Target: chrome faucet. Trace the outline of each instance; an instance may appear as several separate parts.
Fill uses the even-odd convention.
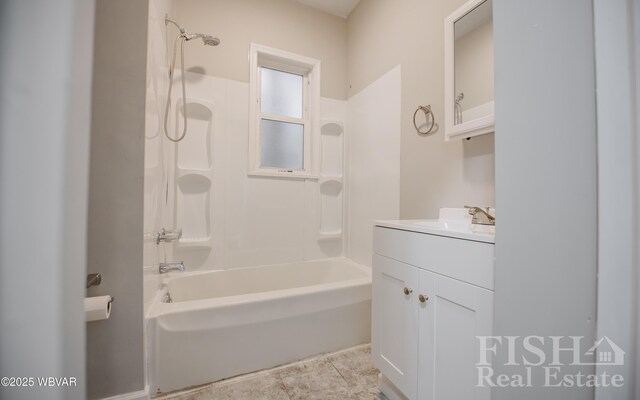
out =
[[[168,272],[172,270],[177,270],[183,272],[184,272],[186,268],[185,269],[184,262],[182,261],[178,263],[160,263],[159,266],[159,273],[164,273]]]
[[[464,206],[469,209],[468,213],[473,216],[472,224],[489,225],[495,225],[495,217],[489,213],[489,206],[484,209],[480,207],[470,206]]]

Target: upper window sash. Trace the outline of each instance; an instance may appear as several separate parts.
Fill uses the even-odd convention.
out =
[[[289,122],[308,120],[309,110],[309,82],[308,71],[304,75],[297,72],[292,72],[287,70],[282,67],[276,70],[276,69],[270,66],[258,65],[256,88],[257,92],[257,102],[258,106],[257,110],[258,114],[270,119],[275,118],[284,121],[291,121]],[[299,118],[277,113],[268,113],[262,111],[262,67],[263,67],[281,72],[294,74],[302,76],[302,94],[301,98],[302,106],[302,116]]]

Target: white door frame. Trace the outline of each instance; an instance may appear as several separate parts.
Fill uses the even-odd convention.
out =
[[[607,336],[626,352],[625,365],[614,367],[597,366],[597,373],[623,374],[626,382],[622,388],[602,387],[596,388],[596,399],[636,399],[640,393],[636,383],[640,377],[638,369],[639,351],[637,336],[639,332],[638,301],[639,278],[638,274],[640,213],[638,200],[640,187],[639,148],[640,105],[639,100],[640,75],[639,70],[640,54],[640,0],[594,0],[595,47],[597,106],[598,198],[598,267],[597,338]]]

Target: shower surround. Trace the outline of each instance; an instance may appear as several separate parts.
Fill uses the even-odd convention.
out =
[[[193,21],[183,21],[174,0],[150,3],[148,88],[145,151],[145,241],[144,249],[147,374],[151,392],[172,390],[276,365],[370,341],[370,273],[372,221],[378,218],[395,219],[399,218],[400,66],[393,69],[349,100],[320,97],[319,159],[319,175],[310,179],[249,176],[248,171],[249,83],[208,74],[204,67],[190,65],[190,47],[185,47],[187,131],[185,139],[176,144],[164,138],[163,121],[168,82],[167,49],[179,32],[165,32],[164,14],[175,15],[181,25],[190,27]],[[170,134],[182,132],[183,100],[179,88],[182,71],[175,70],[169,124]],[[156,244],[152,235],[161,229],[182,228],[182,237],[178,242]],[[187,272],[158,275],[158,263],[184,261]],[[193,27],[218,33],[223,44],[215,48],[206,47],[213,59],[217,50],[234,41],[213,26]],[[178,374],[174,367],[195,362],[204,367],[196,374]],[[226,282],[224,294],[214,292],[219,278]],[[174,299],[174,304],[161,301],[168,292]],[[237,360],[222,351],[229,348]],[[276,286],[262,287],[267,280]]]

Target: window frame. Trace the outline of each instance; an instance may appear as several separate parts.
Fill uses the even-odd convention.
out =
[[[307,57],[257,44],[252,43],[250,47],[250,97],[248,175],[286,178],[317,179],[319,156],[318,158],[319,141],[320,61]],[[261,141],[262,137],[261,126],[262,119],[289,123],[302,124],[304,131],[303,170],[296,170],[261,167]],[[262,113],[261,106],[261,75],[260,71],[262,67],[303,76],[303,114],[301,119],[280,115]]]

